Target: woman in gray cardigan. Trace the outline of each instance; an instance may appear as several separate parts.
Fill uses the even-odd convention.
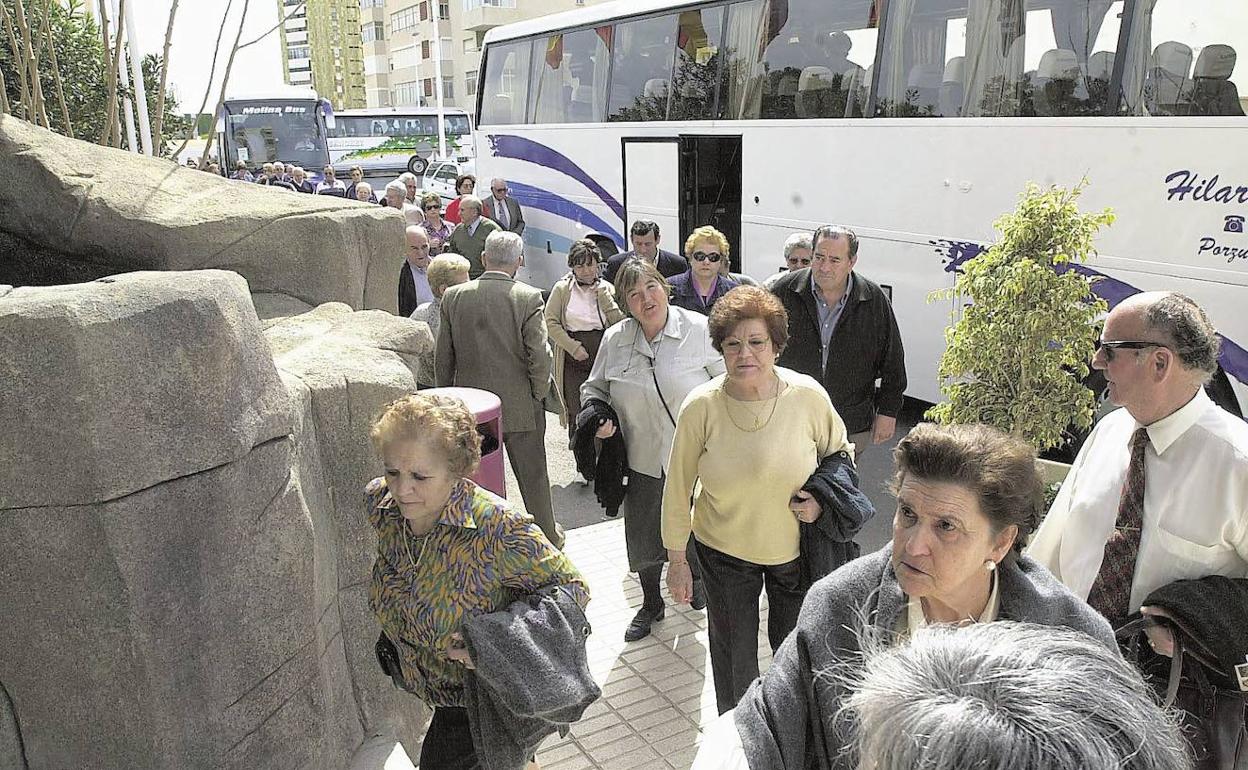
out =
[[[770,670],[752,685],[735,710],[736,735],[751,769],[854,768],[854,759],[847,754],[852,729],[838,715],[847,695],[841,674],[858,663],[864,639],[896,644],[927,624],[987,622],[1009,620],[1072,628],[1090,635],[1110,650],[1117,650],[1110,625],[1035,562],[1019,553],[1038,523],[1043,503],[1043,484],[1034,466],[1034,453],[1026,443],[985,426],[921,424],[899,443],[894,455],[897,467],[892,489],[898,498],[892,543],[875,553],[850,562],[814,585],[804,601],[797,626],[777,652]]]

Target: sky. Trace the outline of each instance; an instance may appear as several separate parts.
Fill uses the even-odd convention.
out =
[[[169,86],[177,96],[181,113],[193,113],[204,98],[212,62],[214,44],[228,0],[181,0],[175,20],[170,55]],[[275,31],[262,41],[239,52],[235,59],[230,80],[230,91],[243,90],[252,91],[280,87],[283,82],[279,31]],[[127,14],[135,10],[137,44],[143,53],[161,54],[172,0],[127,0]],[[279,0],[250,0],[242,40],[246,42],[260,36],[279,21]],[[211,94],[205,111],[211,111],[215,106],[225,65],[237,31],[244,0],[234,0],[227,20]]]

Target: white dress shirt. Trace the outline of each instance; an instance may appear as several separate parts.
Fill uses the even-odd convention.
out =
[[[625,441],[630,469],[660,479],[667,466],[674,435],[674,419],[689,391],[726,371],[722,356],[712,348],[706,317],[671,305],[666,325],[654,341],[647,340],[637,320],[628,318],[606,330],[588,380],[582,385],[581,400],[598,399],[611,405],[619,417]],[[655,387],[656,378],[663,400]]]
[[[1150,442],[1145,451],[1145,494],[1141,540],[1131,592],[1131,607],[1137,610],[1150,593],[1174,581],[1216,575],[1234,578],[1248,578],[1248,424],[1215,405],[1202,388],[1192,400],[1170,415],[1147,426]],[[1131,435],[1140,426],[1124,408],[1103,417],[1084,444],[1049,513],[1026,552],[1045,566],[1074,593],[1085,600],[1099,571],[1106,542],[1115,523],[1129,459]]]

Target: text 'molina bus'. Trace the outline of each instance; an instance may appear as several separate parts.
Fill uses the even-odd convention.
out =
[[[952,304],[926,301],[930,291],[952,285],[956,267],[994,240],[993,219],[1013,208],[1027,181],[1073,185],[1088,177],[1084,207],[1113,206],[1119,220],[1098,239],[1100,255],[1089,265],[1111,305],[1137,290],[1174,289],[1191,295],[1207,309],[1226,338],[1221,362],[1245,400],[1248,365],[1248,238],[1247,65],[1237,63],[1238,52],[1248,50],[1248,3],[1240,0],[755,0],[705,3],[636,0],[592,7],[493,29],[485,36],[476,141],[479,177],[504,177],[525,210],[527,280],[546,288],[567,269],[564,254],[573,239],[590,236],[610,252],[624,247],[629,224],[641,218],[659,222],[663,246],[677,252],[693,227],[711,223],[729,236],[734,267],[760,279],[782,267],[781,247],[787,235],[826,223],[848,224],[862,239],[858,269],[890,290],[905,342],[912,397],[939,399],[935,373]]]

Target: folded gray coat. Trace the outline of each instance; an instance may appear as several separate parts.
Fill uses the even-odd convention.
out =
[[[522,770],[543,739],[556,732],[566,736],[570,724],[579,720],[587,707],[602,695],[588,668],[585,643],[592,630],[581,607],[566,587],[545,587],[501,611],[472,617],[463,625],[463,634],[475,668],[465,680],[466,706],[477,756],[484,770]]]

